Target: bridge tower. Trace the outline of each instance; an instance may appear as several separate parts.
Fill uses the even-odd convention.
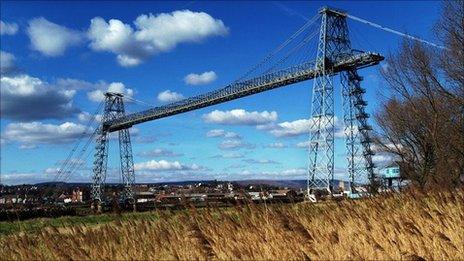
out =
[[[103,199],[103,186],[105,182],[107,170],[107,164],[109,140],[109,132],[106,127],[106,123],[120,117],[125,116],[125,109],[123,99],[123,95],[119,93],[113,93],[109,92],[105,94],[105,103],[104,112],[101,125],[97,132],[97,135],[93,167],[93,181],[91,193],[94,204],[97,208]],[[118,130],[119,141],[120,159],[122,180],[124,187],[122,197],[125,200],[133,200],[133,194],[132,187],[135,181],[133,158],[129,130],[129,128]]]
[[[333,194],[334,164],[334,140],[335,130],[333,64],[356,53],[351,47],[345,13],[325,7],[320,10],[321,18],[321,24],[319,37],[318,52],[316,60],[315,69],[319,72],[313,83],[311,111],[312,122],[309,147],[308,194],[312,191],[325,191],[329,194]],[[362,79],[357,73],[356,68],[350,68],[340,73],[343,100],[345,133],[348,165],[347,169],[352,191],[355,183],[359,182],[361,178],[368,177],[371,181],[374,177],[372,158],[373,153],[370,146],[369,132],[372,128],[367,123],[368,115],[365,111],[366,101],[362,98],[365,91],[360,85]]]

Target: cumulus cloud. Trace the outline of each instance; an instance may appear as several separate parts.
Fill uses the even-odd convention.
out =
[[[191,85],[203,85],[208,84],[216,80],[217,78],[217,76],[215,72],[213,71],[210,71],[199,74],[191,73],[186,76],[185,75],[184,81],[186,84]]]
[[[394,155],[386,153],[377,153],[379,154],[375,154],[372,158],[373,163],[377,166],[380,167],[382,167],[392,163],[395,159]]]
[[[44,182],[52,180],[53,176],[53,174],[44,173],[26,172],[11,172],[9,173],[2,173],[2,183],[10,185],[27,184],[33,184],[41,182]]]
[[[272,143],[265,146],[265,147],[270,148],[275,148],[277,149],[284,148],[288,147],[286,145],[280,142],[274,142],[276,143]]]
[[[203,168],[195,164],[189,165],[187,165],[183,164],[178,161],[170,161],[162,160],[158,161],[154,160],[150,160],[150,161],[138,163],[134,164],[134,169],[137,171],[160,171],[193,170],[200,170]]]
[[[23,150],[27,150],[36,149],[37,147],[37,145],[29,144],[23,144],[21,145],[20,145],[19,149]]]
[[[242,161],[252,164],[279,164],[279,162],[273,160],[265,159],[246,159],[242,160]]]
[[[315,119],[301,119],[290,122],[288,121],[276,124],[261,125],[257,126],[257,129],[266,131],[277,137],[289,137],[298,136],[304,134],[310,134],[311,128],[315,127]],[[342,126],[337,117],[335,117],[334,122],[335,133],[335,137],[338,138],[343,137],[344,134]],[[321,128],[329,128],[327,122],[321,121]]]
[[[301,148],[305,148],[305,149],[309,148],[310,142],[311,141],[303,141],[305,142],[300,142],[296,144],[296,147]]]
[[[228,29],[221,20],[215,19],[208,14],[203,12],[193,12],[189,10],[183,10],[167,13],[140,15],[134,22],[135,28],[117,19],[111,19],[107,22],[102,17],[96,17],[91,20],[91,24],[88,32],[88,36],[91,41],[90,46],[94,51],[107,51],[116,54],[118,63],[122,66],[129,67],[138,65],[147,59],[151,56],[161,52],[167,52],[171,50],[181,43],[190,42],[199,42],[204,39],[211,36],[224,36],[228,33]]]
[[[5,75],[13,73],[18,71],[15,60],[16,60],[15,56],[12,54],[7,52],[1,51],[0,52],[0,71],[1,75]]]
[[[40,144],[55,144],[68,143],[73,141],[77,138],[82,137],[86,130],[86,126],[79,124],[68,122],[59,125],[40,123],[42,122],[31,122],[27,123],[11,123],[7,125],[2,136],[4,138],[8,141],[21,143],[21,144],[30,146]]]
[[[86,90],[100,88],[105,88],[108,84],[103,81],[101,81],[94,83],[89,82],[82,80],[70,78],[60,78],[56,80],[56,85],[63,89],[80,90]]]
[[[219,137],[231,139],[239,139],[241,138],[240,135],[234,132],[226,132],[225,130],[221,129],[214,129],[207,132],[206,136],[212,138]]]
[[[176,153],[170,150],[165,149],[161,148],[159,148],[152,150],[148,151],[144,151],[137,154],[138,156],[145,157],[176,157],[184,155],[180,153]]]
[[[15,23],[8,23],[0,20],[0,35],[13,35],[17,33],[18,29],[18,25]]]
[[[213,158],[221,158],[230,159],[243,158],[244,156],[244,155],[240,153],[232,152],[233,153],[229,153],[219,154],[212,157]]]
[[[35,18],[29,21],[29,25],[27,29],[27,33],[30,39],[31,43],[31,48],[41,53],[46,56],[59,56],[63,54],[68,47],[72,46],[77,45],[82,42],[83,36],[80,32],[69,29],[65,27],[51,22],[42,17],[38,17],[40,18]]]
[[[241,179],[289,179],[287,178],[296,179],[302,179],[306,178],[307,172],[306,168],[291,168],[289,169],[285,169],[274,171],[256,171],[244,170],[239,172],[233,173],[224,173],[224,177],[228,179],[240,180]],[[242,167],[244,166],[239,166]]]
[[[313,122],[313,121],[306,119],[295,120],[297,121],[287,122],[283,122],[276,125],[268,131],[272,134],[277,137],[281,137],[296,136],[307,133],[309,133],[309,131]]]
[[[277,120],[278,116],[276,111],[269,112],[267,111],[259,112],[255,111],[251,112],[241,109],[235,109],[228,111],[223,111],[215,110],[209,113],[202,116],[203,120],[208,123],[222,124],[225,125],[258,125],[267,124]]]
[[[101,122],[103,116],[101,114],[93,115],[85,111],[78,114],[78,120],[81,122],[91,122],[89,121]]]
[[[221,142],[218,147],[222,150],[233,150],[242,148],[246,148],[251,149],[255,147],[254,145],[247,143],[241,140],[235,139],[228,139]]]
[[[100,102],[104,100],[105,98],[104,94],[107,92],[119,93],[124,95],[124,97],[127,97],[132,98],[134,94],[134,93],[133,89],[127,88],[123,83],[119,82],[114,82],[107,85],[105,84],[99,84],[99,89],[92,91],[87,93],[88,99],[95,102]]]
[[[68,90],[60,88],[58,86],[49,84],[37,78],[26,75],[18,75],[16,76],[2,76],[0,81],[2,93],[1,98],[1,114],[2,118],[8,118],[16,120],[21,120],[28,121],[42,119],[59,119],[68,117],[80,111],[72,106],[72,99],[77,91],[73,90]]]
[[[165,90],[165,91],[159,93],[157,97],[160,102],[166,102],[164,103],[171,102],[175,102],[184,99],[184,97],[182,94],[175,92],[173,92],[169,90]]]

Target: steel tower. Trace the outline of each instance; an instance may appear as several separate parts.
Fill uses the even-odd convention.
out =
[[[317,190],[327,191],[330,195],[333,191],[334,167],[334,142],[335,126],[334,103],[334,90],[333,77],[335,73],[333,65],[342,60],[357,53],[351,47],[345,13],[325,7],[320,10],[322,17],[319,37],[318,52],[315,67],[318,74],[313,83],[313,88],[311,110],[312,125],[310,131],[308,182],[308,192]],[[364,109],[367,104],[363,98],[365,90],[361,88],[360,83],[362,79],[357,73],[355,66],[341,72],[341,79],[343,102],[348,168],[348,173],[352,188],[355,183],[359,182],[361,178],[368,176],[370,180],[374,178],[373,171],[372,157],[373,153],[370,147],[369,132],[372,128],[367,124],[368,115]]]
[[[125,116],[125,110],[123,100],[123,95],[118,93],[111,93],[109,92],[105,94],[105,107],[101,126],[97,132],[96,148],[94,158],[92,194],[92,198],[94,201],[94,205],[99,205],[103,199],[103,187],[106,178],[109,138],[109,132],[105,127],[105,123],[109,122],[115,119]],[[130,139],[129,129],[122,129],[118,131],[119,140],[120,158],[122,180],[124,187],[122,197],[125,200],[133,200],[133,194],[132,187],[135,181],[131,142]]]
[[[106,179],[108,148],[108,134],[114,132],[119,131],[119,139],[120,157],[122,176],[125,188],[123,194],[124,199],[133,199],[133,193],[131,188],[134,183],[134,166],[128,129],[135,125],[207,107],[304,81],[314,79],[312,102],[312,116],[313,122],[311,130],[308,181],[308,189],[324,190],[332,194],[332,184],[334,173],[334,129],[335,124],[334,103],[334,91],[333,76],[340,73],[345,111],[344,120],[346,126],[348,157],[348,173],[353,184],[366,174],[373,180],[372,150],[370,148],[369,132],[371,128],[367,123],[368,116],[365,112],[366,103],[362,97],[365,90],[361,88],[360,83],[362,79],[357,73],[357,69],[375,65],[385,58],[379,54],[371,52],[361,52],[352,50],[349,38],[346,20],[347,14],[339,11],[323,8],[320,12],[322,19],[319,36],[317,61],[306,61],[291,65],[286,65],[256,76],[236,81],[219,89],[168,104],[125,115],[123,98],[121,94],[109,93],[105,94],[105,107],[102,124],[97,130],[96,149],[93,172],[92,197],[97,206],[103,199],[103,185]],[[291,54],[305,44],[307,40],[297,43],[296,48],[291,49]],[[285,43],[296,39],[291,37]],[[307,36],[317,35],[317,31]],[[289,58],[287,53],[284,59]]]

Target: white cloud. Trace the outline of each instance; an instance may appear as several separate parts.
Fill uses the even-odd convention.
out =
[[[384,166],[388,164],[393,162],[395,158],[393,155],[385,153],[378,153],[380,154],[376,154],[372,157],[372,161],[375,165],[380,166]]]
[[[254,145],[247,143],[241,140],[235,139],[228,139],[221,142],[218,147],[222,150],[232,150],[242,148],[250,148],[248,149],[254,148]]]
[[[104,94],[107,92],[119,93],[124,95],[124,97],[127,97],[132,98],[134,94],[133,90],[129,88],[126,88],[124,84],[120,82],[113,82],[105,86],[107,84],[100,84],[101,88],[87,93],[89,100],[96,102],[100,102],[104,100],[105,98]],[[104,89],[106,86],[106,90]]]
[[[2,183],[10,185],[25,184],[33,184],[41,182],[49,181],[53,178],[53,174],[44,173],[44,174],[40,173],[28,172],[13,172],[9,173],[2,173]]]
[[[278,118],[277,112],[274,111],[270,112],[266,111],[260,112],[255,111],[251,112],[246,111],[242,109],[236,109],[228,111],[223,111],[215,110],[207,114],[204,114],[202,118],[205,122],[212,123],[227,125],[258,125],[267,124],[274,121]]]
[[[201,74],[199,74],[191,73],[186,76],[185,76],[184,80],[186,84],[191,85],[203,85],[208,84],[216,80],[217,78],[217,76],[215,72],[213,71],[209,71]]]
[[[184,170],[199,170],[203,168],[195,164],[189,165],[191,166],[183,164],[178,161],[169,161],[163,160],[157,161],[155,160],[151,160],[146,162],[136,163],[133,168],[137,171],[148,171],[163,171]]]
[[[78,120],[81,122],[87,122],[92,121],[101,122],[103,116],[100,114],[95,115],[91,115],[90,113],[84,111],[78,114]]]
[[[17,68],[15,60],[16,60],[15,56],[12,54],[7,52],[1,51],[0,52],[0,73],[3,75],[12,73],[18,70],[17,69]]]
[[[18,142],[24,145],[30,146],[40,144],[53,144],[68,143],[73,141],[77,138],[81,137],[86,130],[86,126],[69,122],[58,125],[50,124],[46,124],[39,122],[31,122],[29,123],[11,123],[7,125],[3,134],[2,135],[7,141],[14,142]]]
[[[259,160],[253,159],[245,159],[242,161],[252,164],[278,164],[278,162],[273,160],[265,159],[257,159]]]
[[[107,84],[103,81],[100,81],[96,83],[91,83],[83,80],[68,78],[58,78],[55,84],[61,88],[71,90],[84,90],[100,88],[106,88]]]
[[[221,158],[230,159],[243,158],[244,156],[244,155],[240,153],[233,152],[231,153],[225,153],[220,155],[216,155],[211,158]]]
[[[17,33],[18,29],[18,25],[15,23],[9,23],[1,21],[0,22],[0,35],[13,35]]]
[[[277,137],[282,137],[295,136],[307,133],[309,133],[310,128],[312,124],[312,121],[307,119],[301,119],[296,121],[288,122],[284,122],[277,124],[275,128],[269,131],[272,134]]]
[[[241,179],[289,179],[287,178],[296,179],[305,179],[307,174],[307,170],[303,168],[289,168],[291,169],[286,169],[274,171],[261,171],[263,172],[256,171],[244,170],[240,172],[236,173],[226,173],[222,176],[228,179],[240,180]]]
[[[189,10],[183,10],[166,13],[141,15],[134,21],[135,29],[130,25],[123,22],[117,19],[110,19],[107,23],[102,17],[96,17],[91,20],[91,24],[88,32],[88,36],[91,41],[90,47],[97,51],[107,51],[116,54],[118,62],[121,66],[129,67],[138,65],[151,56],[161,52],[166,52],[171,50],[181,43],[188,42],[198,42],[210,36],[223,36],[228,33],[228,29],[221,20],[215,19],[208,14],[203,12],[193,12]]]
[[[142,157],[176,157],[184,155],[182,154],[176,153],[170,150],[159,148],[156,149],[148,151],[144,151],[137,154],[138,155]]]
[[[206,136],[212,138],[216,137],[220,137],[232,139],[236,138],[238,139],[242,138],[237,133],[233,132],[226,132],[225,130],[221,129],[214,129],[207,132]]]
[[[311,141],[303,141],[305,142],[300,142],[296,144],[296,147],[301,148],[305,148],[305,149],[309,148],[310,142]]]
[[[287,137],[298,136],[304,134],[309,134],[312,127],[315,127],[314,123],[314,119],[301,119],[289,122],[288,121],[276,124],[261,125],[257,126],[257,129],[267,131],[273,135],[277,137]],[[344,136],[343,127],[336,116],[334,119],[335,131],[335,138],[340,138]],[[321,128],[329,128],[328,122],[321,121]]]
[[[157,97],[160,102],[175,102],[184,99],[184,97],[182,94],[175,92],[169,91],[171,90],[166,90],[164,91],[159,93]]]
[[[26,75],[2,76],[0,81],[2,90],[1,101],[1,111],[2,117],[26,121],[53,118],[58,119],[68,117],[80,111],[72,106],[72,100],[76,92],[75,90],[67,90],[55,85],[51,85],[37,78]]]
[[[275,148],[280,149],[280,148],[284,148],[288,147],[284,144],[280,142],[276,142],[274,143],[269,144],[265,147],[271,148]]]
[[[37,145],[25,144],[21,144],[19,148],[23,150],[26,150],[33,149],[37,148]]]
[[[65,27],[51,22],[42,17],[38,18],[35,18],[29,21],[29,25],[27,29],[27,33],[30,39],[32,49],[38,51],[44,55],[49,56],[60,56],[65,52],[67,48],[74,45],[78,45],[83,40],[83,36],[80,32],[69,29]]]

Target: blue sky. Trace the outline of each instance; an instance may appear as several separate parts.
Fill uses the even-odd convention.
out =
[[[60,163],[66,157],[88,121],[88,113],[92,114],[97,108],[101,94],[108,89],[117,90],[153,106],[161,105],[180,97],[187,97],[223,87],[241,75],[317,13],[321,6],[327,5],[339,8],[364,19],[427,39],[434,40],[430,29],[439,16],[441,3],[432,1],[420,1],[260,2],[108,2],[15,2],[1,1],[2,32],[1,36],[2,66],[1,168],[2,182],[7,184],[30,183],[53,180]],[[270,179],[305,178],[308,152],[298,144],[308,140],[308,134],[301,125],[309,117],[312,81],[308,81],[208,108],[138,125],[132,131],[133,148],[137,182],[151,182],[218,178],[227,180],[261,178]],[[385,55],[396,50],[401,41],[400,37],[349,20],[350,31],[354,48],[378,52]],[[380,65],[360,71],[364,78],[363,86],[367,88],[368,112],[373,113],[379,106],[379,94],[384,86],[379,73]],[[110,145],[108,181],[119,181],[117,143],[113,140]],[[343,139],[336,140],[336,177],[342,177],[345,164]],[[92,155],[68,181],[90,181]],[[127,106],[131,112],[147,109],[144,105],[133,103]],[[336,103],[340,102],[338,83],[335,93]],[[265,130],[257,125],[269,125],[275,128]],[[336,109],[341,118],[341,109],[338,104]]]

